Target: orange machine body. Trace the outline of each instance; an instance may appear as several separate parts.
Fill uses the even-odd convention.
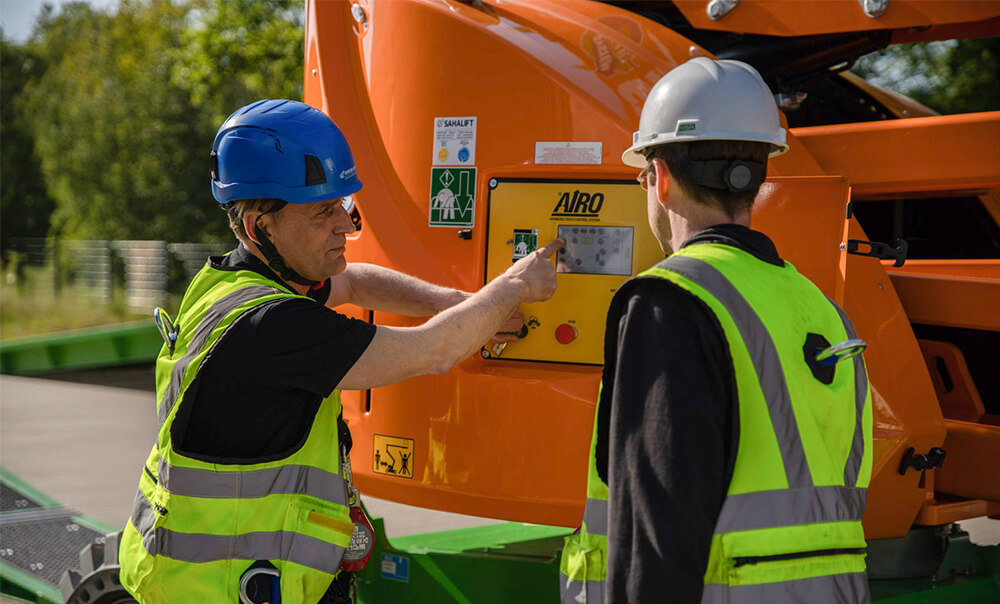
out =
[[[663,24],[615,5],[581,0],[547,3],[524,0],[461,2],[454,0],[311,0],[307,2],[305,100],[334,117],[352,145],[364,188],[357,196],[364,227],[348,245],[348,260],[382,264],[436,283],[474,291],[486,282],[490,180],[625,181],[636,175],[619,161],[637,125],[645,95],[663,74],[693,56],[711,53]],[[900,536],[915,523],[936,524],[999,511],[1000,473],[994,457],[1000,450],[1000,411],[983,405],[988,393],[978,393],[959,350],[919,344],[912,324],[1000,332],[1000,259],[911,260],[901,267],[844,252],[840,244],[848,239],[868,240],[856,217],[847,217],[847,204],[960,197],[978,200],[995,224],[1000,217],[1000,112],[957,116],[930,116],[788,129],[789,152],[771,163],[769,176],[755,207],[754,226],[773,237],[781,253],[847,309],[869,350],[865,353],[875,397],[875,462],[865,525],[869,538]],[[344,413],[354,436],[353,467],[358,486],[372,496],[445,511],[536,523],[575,526],[582,515],[587,456],[600,373],[598,365],[535,362],[473,357],[445,375],[425,376],[365,392],[344,392]],[[435,119],[447,116],[475,116],[475,205],[470,227],[429,227]],[[710,30],[731,17],[731,31],[793,35],[859,30],[874,19],[847,11],[858,2],[826,3],[841,11],[825,25],[808,2],[743,2],[721,21],[701,24]],[[892,1],[888,21],[875,25],[905,33],[915,26],[990,28],[1000,11],[986,3]],[[536,163],[536,142],[599,142],[596,164]],[[922,454],[939,445],[950,451],[941,470],[897,472],[908,448]],[[421,320],[343,306],[340,311],[382,325],[415,325]],[[386,445],[408,451],[404,472],[377,471]],[[886,110],[897,116],[918,114],[919,106],[882,94]],[[685,15],[693,4],[704,15],[705,2],[678,2]],[[927,367],[949,367],[947,381]]]

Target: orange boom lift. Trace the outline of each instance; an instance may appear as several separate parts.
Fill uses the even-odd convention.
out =
[[[349,260],[378,263],[442,284],[475,291],[523,252],[558,235],[578,237],[578,260],[591,250],[606,261],[560,275],[559,290],[549,302],[524,306],[524,338],[501,349],[486,349],[449,373],[343,395],[344,413],[354,435],[353,466],[358,487],[371,496],[438,510],[558,527],[576,527],[582,515],[587,454],[600,371],[604,319],[609,299],[619,284],[660,259],[646,222],[644,196],[619,155],[630,143],[646,93],[663,74],[695,55],[740,59],[755,65],[777,95],[792,150],[774,161],[755,208],[754,225],[772,237],[784,256],[848,311],[863,339],[875,403],[875,459],[864,529],[870,542],[869,566],[875,597],[904,578],[951,590],[990,589],[1000,557],[980,548],[962,576],[947,561],[969,543],[951,523],[1000,513],[1000,163],[1000,112],[944,116],[844,71],[860,56],[896,43],[999,35],[1000,4],[990,2],[893,0],[794,1],[742,0],[617,2],[506,0],[308,0],[306,25],[305,101],[333,115],[351,142],[365,187],[357,198],[364,226],[348,248]],[[386,549],[361,590],[391,596],[396,565],[407,552]],[[347,307],[338,310],[378,324],[411,326],[413,319]],[[551,567],[552,585],[539,601],[556,594],[555,537],[531,554]],[[452,574],[451,585],[474,602],[475,587],[458,585]]]

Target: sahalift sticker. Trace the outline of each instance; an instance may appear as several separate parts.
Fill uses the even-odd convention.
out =
[[[436,117],[434,121],[434,142],[432,164],[436,166],[475,166],[475,156],[477,121],[477,117]]]

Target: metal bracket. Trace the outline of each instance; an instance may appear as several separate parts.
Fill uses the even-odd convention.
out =
[[[714,21],[718,21],[735,8],[739,4],[739,0],[710,0],[706,8],[707,15]]]
[[[846,244],[841,243],[841,249],[846,249],[847,253],[856,255],[872,257],[883,259],[894,259],[893,267],[903,266],[908,252],[908,243],[903,239],[897,240],[897,247],[894,248],[885,243],[867,241],[863,240],[848,240]],[[864,244],[870,248],[866,251],[862,251],[858,248]]]
[[[898,473],[903,476],[910,467],[919,471],[940,468],[942,465],[946,455],[946,451],[939,447],[932,447],[927,454],[915,454],[915,448],[910,447],[904,454],[899,467]]]
[[[877,18],[883,15],[888,8],[889,0],[858,0],[865,14],[871,18]]]

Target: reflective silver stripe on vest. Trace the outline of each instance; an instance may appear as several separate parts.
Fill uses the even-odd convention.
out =
[[[217,471],[171,466],[161,458],[158,467],[158,479],[166,490],[174,494],[192,497],[227,499],[246,499],[261,498],[271,494],[298,494],[312,496],[335,504],[347,505],[346,486],[341,476],[316,467],[301,465],[287,465],[279,467],[245,471]]]
[[[151,533],[155,522],[156,516],[149,501],[140,488],[136,496],[130,516],[132,523],[142,537],[145,546],[146,536]]]
[[[860,572],[825,576],[772,583],[738,585],[706,584],[703,590],[702,604],[771,604],[785,602],[810,602],[815,604],[833,602],[846,604],[867,603],[871,601],[866,573]]]
[[[780,450],[789,488],[799,488],[812,486],[812,479],[778,353],[770,334],[759,317],[742,295],[722,273],[705,261],[691,257],[674,255],[662,262],[658,266],[686,277],[704,288],[722,304],[733,319],[748,351],[757,374]]]
[[[562,604],[603,604],[604,581],[581,581],[571,580],[564,575],[560,574],[560,592]]]
[[[786,489],[726,495],[715,529],[716,535],[737,531],[804,525],[829,522],[850,521],[860,522],[865,512],[867,489],[835,486],[824,486],[801,489]]]
[[[243,304],[265,296],[283,292],[277,288],[259,285],[252,285],[240,289],[223,297],[212,305],[205,314],[201,322],[197,327],[183,357],[175,363],[171,373],[170,381],[158,411],[159,427],[163,426],[180,392],[185,372],[191,361],[200,354],[207,341],[220,322],[231,312]]]
[[[184,562],[199,563],[233,559],[248,560],[284,560],[330,574],[336,574],[346,549],[307,535],[287,531],[257,532],[234,535],[222,535],[181,533],[154,527],[156,514],[146,496],[140,491],[137,495],[130,519],[142,538],[143,546],[150,555],[159,555]]]
[[[850,453],[845,465],[844,480],[846,485],[853,486],[857,484],[864,453],[863,415],[869,388],[866,371],[862,354],[853,357],[855,377],[856,421]],[[848,339],[856,339],[857,335],[852,323],[841,307],[831,300],[831,302],[840,316],[846,331]]]
[[[604,500],[588,498],[586,503],[583,520],[587,533],[594,535],[607,536],[608,532],[608,501]]]

